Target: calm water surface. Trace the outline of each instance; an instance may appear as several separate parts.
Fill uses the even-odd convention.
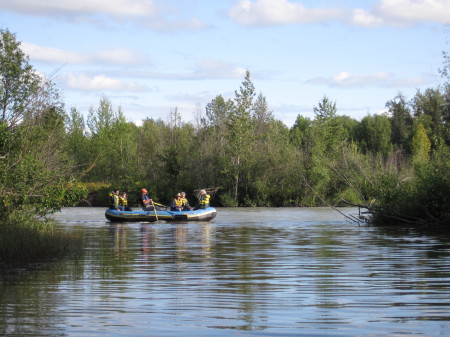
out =
[[[104,217],[104,208],[69,208],[54,216],[66,230],[82,231],[85,241],[84,256],[69,258],[61,263],[40,266],[35,272],[24,271],[14,275],[0,276],[0,336],[15,336],[233,336],[450,336],[450,238],[443,236],[417,233],[412,230],[392,230],[358,226],[345,220],[344,216],[330,209],[309,208],[218,209],[218,217],[209,223],[110,223]],[[348,214],[354,209],[343,209]]]

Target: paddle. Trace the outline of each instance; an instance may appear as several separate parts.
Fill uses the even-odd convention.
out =
[[[155,204],[152,200],[151,202],[154,210],[155,218],[156,216],[156,221],[158,221],[158,217],[157,212],[155,206]]]
[[[156,203],[153,204],[158,206],[167,208],[168,206],[154,202]]]

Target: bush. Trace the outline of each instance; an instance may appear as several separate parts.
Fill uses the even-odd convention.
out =
[[[377,183],[372,192],[376,200],[372,222],[381,225],[391,225],[410,224],[424,226],[450,226],[450,210],[448,206],[450,203],[450,162],[444,158],[437,158],[434,160],[416,167],[414,178],[401,180],[394,174],[388,174],[378,177]]]

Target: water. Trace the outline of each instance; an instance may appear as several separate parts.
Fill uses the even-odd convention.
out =
[[[54,217],[68,230],[82,230],[86,239],[83,258],[71,258],[56,264],[39,266],[36,271],[0,277],[0,335],[15,336],[231,336],[450,336],[450,238],[445,236],[420,234],[408,229],[399,230],[372,228],[348,223],[341,214],[327,208],[308,208],[219,209],[216,219],[208,223],[137,223],[117,224],[108,222],[104,217],[104,208],[69,208]],[[355,210],[345,209],[348,214]]]

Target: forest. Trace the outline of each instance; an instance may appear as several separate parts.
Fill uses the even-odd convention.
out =
[[[393,98],[386,103],[386,113],[369,115],[357,120],[339,113],[336,102],[326,95],[312,108],[314,119],[299,115],[291,128],[275,118],[266,97],[255,88],[248,70],[233,98],[225,98],[220,93],[203,108],[196,112],[196,122],[184,122],[177,108],[172,109],[165,120],[151,118],[152,112],[138,125],[126,120],[126,108],[114,105],[108,97],[103,96],[86,111],[80,111],[75,107],[66,108],[58,90],[51,79],[42,77],[31,66],[14,34],[2,29],[0,39],[0,172],[0,206],[2,210],[0,222],[9,222],[28,217],[44,216],[69,205],[107,206],[107,194],[114,188],[129,192],[131,204],[141,188],[147,188],[151,197],[161,203],[168,203],[177,191],[186,191],[193,204],[196,191],[202,188],[215,190],[211,205],[229,207],[282,207],[363,205],[373,213],[373,224],[410,224],[444,226],[450,225],[450,56],[444,51],[442,67],[436,69],[442,79],[442,86],[417,91],[414,97],[405,97],[400,93],[393,93]]]

